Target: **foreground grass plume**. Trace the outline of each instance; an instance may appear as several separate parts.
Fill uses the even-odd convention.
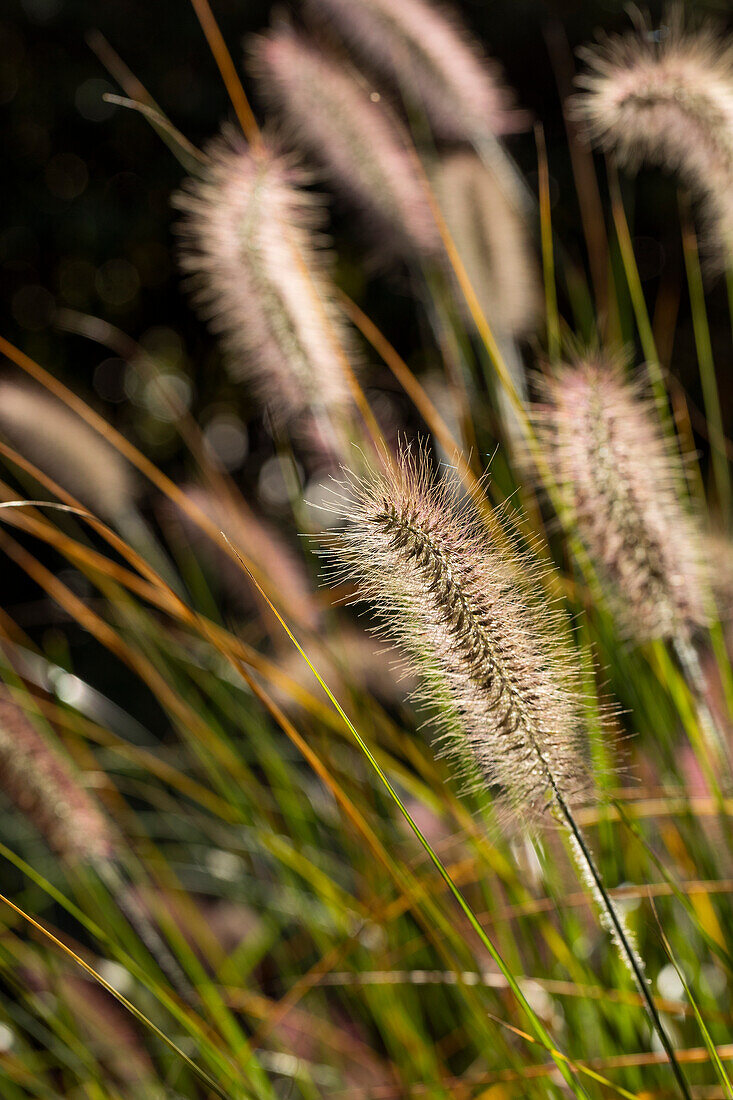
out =
[[[337,26],[349,45],[425,111],[435,135],[446,140],[480,142],[525,128],[527,116],[514,107],[513,96],[503,83],[497,65],[486,58],[481,48],[461,23],[457,11],[445,9],[423,0],[316,0],[308,0],[312,10]]]
[[[0,685],[0,788],[24,816],[32,823],[54,853],[71,863],[103,864],[112,858],[115,850],[114,835],[101,811],[83,787],[72,766],[36,727],[5,686]]]
[[[118,521],[134,512],[138,484],[129,466],[116,449],[59,400],[40,388],[3,381],[0,385],[0,435],[19,452],[96,514],[106,519]]]
[[[373,605],[383,628],[406,649],[424,680],[423,697],[442,713],[446,752],[479,783],[497,787],[518,820],[531,827],[548,809],[566,832],[580,873],[596,901],[602,921],[634,979],[675,1076],[681,1095],[690,1100],[690,1092],[649,990],[644,966],[620,912],[608,893],[572,809],[573,802],[588,798],[592,783],[586,762],[583,704],[575,680],[570,649],[561,622],[535,590],[527,571],[533,568],[503,542],[499,547],[469,502],[457,505],[444,485],[434,479],[422,447],[415,453],[403,446],[396,463],[387,460],[384,471],[372,471],[362,478],[348,477],[341,490],[341,510],[347,525],[334,535],[333,550],[345,576],[357,581],[359,597]]]
[[[494,543],[468,503],[456,505],[447,486],[433,480],[424,451],[403,447],[397,466],[369,473],[364,480],[349,476],[343,487],[339,506],[348,523],[334,538],[333,549],[346,577],[358,581],[360,597],[374,605],[387,632],[415,661],[425,681],[424,697],[447,714],[443,736],[446,752],[463,771],[499,788],[513,810],[528,820],[536,819],[548,805],[557,786],[570,802],[587,790],[588,780],[582,743],[582,710],[561,638],[563,634],[550,610],[535,603],[519,557]]]
[[[561,369],[542,385],[546,403],[535,410],[550,467],[596,568],[606,584],[616,616],[626,635],[639,643],[656,638],[683,638],[706,621],[706,582],[696,527],[680,502],[684,489],[656,424],[654,410],[638,382],[625,380],[620,361],[602,353],[592,353]]]
[[[657,34],[645,25],[629,33],[604,37],[599,44],[580,52],[588,69],[576,79],[581,91],[572,99],[573,114],[585,124],[590,138],[602,148],[613,151],[621,163],[635,170],[645,161],[678,172],[686,186],[703,200],[711,244],[724,260],[733,254],[733,43],[710,25],[694,32],[684,28],[682,7],[674,7]]]
[[[281,115],[290,141],[319,164],[333,187],[363,212],[375,239],[377,235],[388,238],[390,251],[427,256],[440,250],[440,239],[425,190],[409,148],[409,140],[399,122],[350,70],[327,56],[305,38],[286,26],[253,39],[250,49],[251,65],[266,99]]]
[[[196,305],[222,341],[232,377],[249,382],[276,419],[288,421],[308,412],[337,415],[348,407],[350,396],[342,358],[350,349],[350,335],[335,306],[326,253],[316,232],[323,221],[318,201],[302,188],[309,177],[291,161],[264,142],[251,149],[232,131],[227,131],[208,145],[209,162],[200,178],[188,179],[173,201],[183,215],[178,225],[181,267],[189,275]]]

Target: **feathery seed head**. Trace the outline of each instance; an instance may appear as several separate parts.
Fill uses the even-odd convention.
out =
[[[32,822],[54,852],[74,863],[89,863],[112,858],[115,846],[112,832],[102,813],[73,772],[72,767],[40,732],[5,687],[0,687],[0,787],[22,813]]]
[[[705,582],[696,531],[680,500],[685,489],[656,424],[651,400],[645,397],[639,384],[624,379],[621,362],[603,354],[590,354],[561,369],[552,380],[542,383],[548,405],[536,407],[536,418],[547,450],[548,462],[596,568],[606,583],[618,618],[628,636],[638,641],[676,635],[705,622]]]
[[[319,164],[333,186],[363,211],[392,243],[390,248],[403,253],[433,254],[440,249],[440,238],[422,182],[417,175],[409,148],[409,140],[398,120],[387,111],[381,102],[373,100],[354,74],[332,60],[287,26],[254,39],[251,49],[252,66],[267,100],[281,113],[289,139]]]
[[[528,116],[514,108],[512,93],[503,85],[498,66],[484,56],[480,46],[460,23],[457,13],[424,0],[315,0],[309,0],[310,7],[337,26],[351,45],[402,91],[407,90],[424,109],[436,136],[444,139],[475,141],[525,129]]]
[[[129,512],[134,503],[138,486],[130,467],[116,449],[59,400],[40,387],[32,387],[3,380],[0,384],[0,435],[16,450],[64,488],[96,514],[107,519],[115,519]]]
[[[417,455],[404,446],[396,466],[391,465],[383,472],[372,471],[362,480],[350,475],[341,490],[341,510],[348,522],[331,543],[338,574],[357,580],[360,598],[374,604],[382,627],[407,651],[423,678],[422,697],[443,712],[443,749],[472,780],[497,786],[513,810],[531,823],[551,801],[554,784],[570,802],[584,794],[588,784],[581,748],[582,713],[556,615],[538,601],[518,555],[495,544],[469,503],[459,505],[446,484],[434,481],[422,448]]]
[[[585,48],[581,53],[588,70],[576,79],[581,91],[570,101],[574,116],[585,124],[590,139],[604,149],[612,149],[622,163],[635,170],[646,160],[679,173],[686,185],[703,201],[712,241],[723,253],[733,251],[733,44],[708,26],[695,32],[684,29],[681,7],[674,7],[657,34],[645,27],[620,35],[605,37],[597,46]]]
[[[232,377],[252,382],[262,400],[286,420],[309,410],[346,408],[350,398],[342,364],[343,351],[349,348],[349,337],[336,307],[327,268],[327,257],[315,232],[322,220],[317,200],[301,188],[308,177],[288,159],[262,143],[251,149],[232,130],[214,140],[207,149],[210,160],[200,179],[189,179],[172,201],[184,214],[177,228],[182,241],[180,265],[189,274],[199,308],[223,343]]]
[[[475,153],[462,151],[445,156],[438,166],[437,190],[448,228],[485,315],[495,331],[511,336],[524,336],[533,329],[538,317],[540,302],[539,283],[524,221],[516,206],[512,204],[493,173]]]

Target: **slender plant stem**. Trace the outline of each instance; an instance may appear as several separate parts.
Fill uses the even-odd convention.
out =
[[[608,918],[616,941],[624,958],[631,970],[650,1017],[670,1064],[681,1093],[685,1100],[692,1100],[688,1084],[684,1076],[649,989],[642,962],[629,939],[628,933],[605,887],[598,868],[568,805],[553,781],[553,791],[556,804],[563,823],[568,829],[589,874],[599,901]]]
[[[696,237],[686,210],[683,205],[683,246],[698,362],[711,448],[711,460],[717,498],[725,523],[729,523],[731,512],[731,477],[725,447],[725,437],[709,327],[706,311],[704,290]]]
[[[697,651],[693,643],[686,636],[678,636],[673,643],[676,654],[694,696],[701,731],[709,749],[718,765],[725,768],[728,777],[732,775],[733,769],[730,754],[724,734],[714,717],[707,700],[708,692]]]
[[[548,355],[551,363],[557,362],[560,356],[560,327],[555,276],[548,163],[543,129],[538,123],[535,127],[535,141],[537,146],[539,187],[542,255],[544,287],[545,293]]]
[[[161,970],[171,982],[176,990],[187,998],[192,998],[193,988],[177,961],[143,908],[131,894],[117,866],[108,860],[95,862],[96,872],[109,890],[119,908],[158,964]]]

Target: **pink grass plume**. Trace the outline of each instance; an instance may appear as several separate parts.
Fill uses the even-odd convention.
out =
[[[267,102],[278,111],[289,141],[314,160],[344,199],[362,212],[374,235],[387,238],[390,253],[429,255],[440,250],[440,237],[408,137],[398,120],[352,70],[331,58],[294,30],[284,27],[254,39],[250,48],[251,65]]]
[[[71,863],[103,864],[112,859],[115,848],[114,833],[94,799],[84,788],[71,763],[40,730],[6,687],[0,684],[0,787],[21,813],[32,823],[54,853]]]
[[[653,638],[686,636],[706,620],[706,582],[696,525],[682,503],[685,494],[681,471],[677,470],[658,428],[651,399],[645,396],[641,383],[625,379],[621,361],[603,353],[589,353],[561,369],[543,385],[546,403],[535,411],[545,445],[548,463],[599,576],[606,585],[611,604],[626,635],[640,643]]]
[[[661,27],[654,33],[647,24],[625,34],[604,37],[598,45],[584,48],[581,55],[588,68],[576,80],[581,91],[572,99],[573,114],[585,124],[590,139],[603,149],[613,151],[620,162],[635,171],[644,161],[678,173],[684,183],[702,202],[710,243],[721,258],[733,256],[733,42],[709,24],[696,31],[684,29],[682,7],[671,8]]]
[[[195,302],[217,336],[221,338],[232,378],[247,381],[279,422],[288,422],[308,414],[326,419],[339,416],[348,406],[351,397],[343,365],[352,339],[336,306],[329,271],[329,257],[318,234],[323,222],[322,207],[314,196],[302,188],[309,178],[293,161],[264,142],[251,149],[231,130],[208,145],[209,162],[201,177],[189,179],[173,201],[183,214],[177,228],[181,239],[180,265],[189,276]]]
[[[337,492],[346,525],[333,536],[334,577],[357,581],[359,597],[376,609],[379,627],[409,654],[409,666],[423,678],[422,698],[438,711],[444,752],[477,789],[489,785],[499,790],[509,808],[524,821],[532,824],[551,803],[556,788],[568,803],[584,796],[589,781],[583,755],[583,718],[564,631],[555,613],[540,599],[526,562],[506,543],[489,534],[472,501],[459,502],[448,484],[433,477],[425,451],[403,447],[397,462],[359,478],[349,473]]]
[[[462,24],[457,11],[421,0],[309,0],[309,8],[336,26],[350,46],[410,99],[423,109],[436,136],[442,139],[483,143],[527,127],[527,115],[515,108],[513,95],[504,84],[497,64],[486,57],[480,45]]]

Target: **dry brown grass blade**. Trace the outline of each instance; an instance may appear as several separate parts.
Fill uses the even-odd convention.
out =
[[[102,645],[141,679],[178,723],[180,728],[186,735],[191,733],[197,737],[235,780],[245,781],[250,777],[243,771],[237,755],[229,750],[220,739],[211,736],[211,730],[196,711],[188,705],[149,661],[125,642],[118,633],[57,578],[28,551],[0,529],[0,548],[61,607]]]
[[[237,554],[230,544],[222,542],[220,529],[192,500],[118,431],[110,425],[81,399],[22,351],[0,336],[0,351],[20,368],[71,409],[113,446],[153,485],[184,512],[192,522],[208,535],[214,543],[227,553],[236,562],[243,560],[267,593],[269,585],[268,578],[259,565],[251,560],[243,551]]]
[[[509,988],[505,978],[500,973],[492,971],[476,972],[470,971],[459,974],[447,971],[389,969],[391,970],[330,972],[315,981],[315,985],[354,987],[377,985],[412,985],[421,987],[439,985],[456,985],[460,980],[466,984],[504,990]],[[580,998],[614,1003],[643,1008],[644,1002],[641,995],[632,990],[613,989],[563,980],[517,975],[518,982],[530,988],[539,988],[554,996]],[[672,999],[657,997],[654,1002],[660,1012],[695,1018],[695,1010],[689,1003]],[[711,1011],[702,1014],[707,1018],[731,1023],[732,1018],[729,1012]]]
[[[259,129],[228,49],[209,4],[207,0],[190,0],[208,43],[219,70],[243,132],[249,142],[254,142],[260,138]]]

